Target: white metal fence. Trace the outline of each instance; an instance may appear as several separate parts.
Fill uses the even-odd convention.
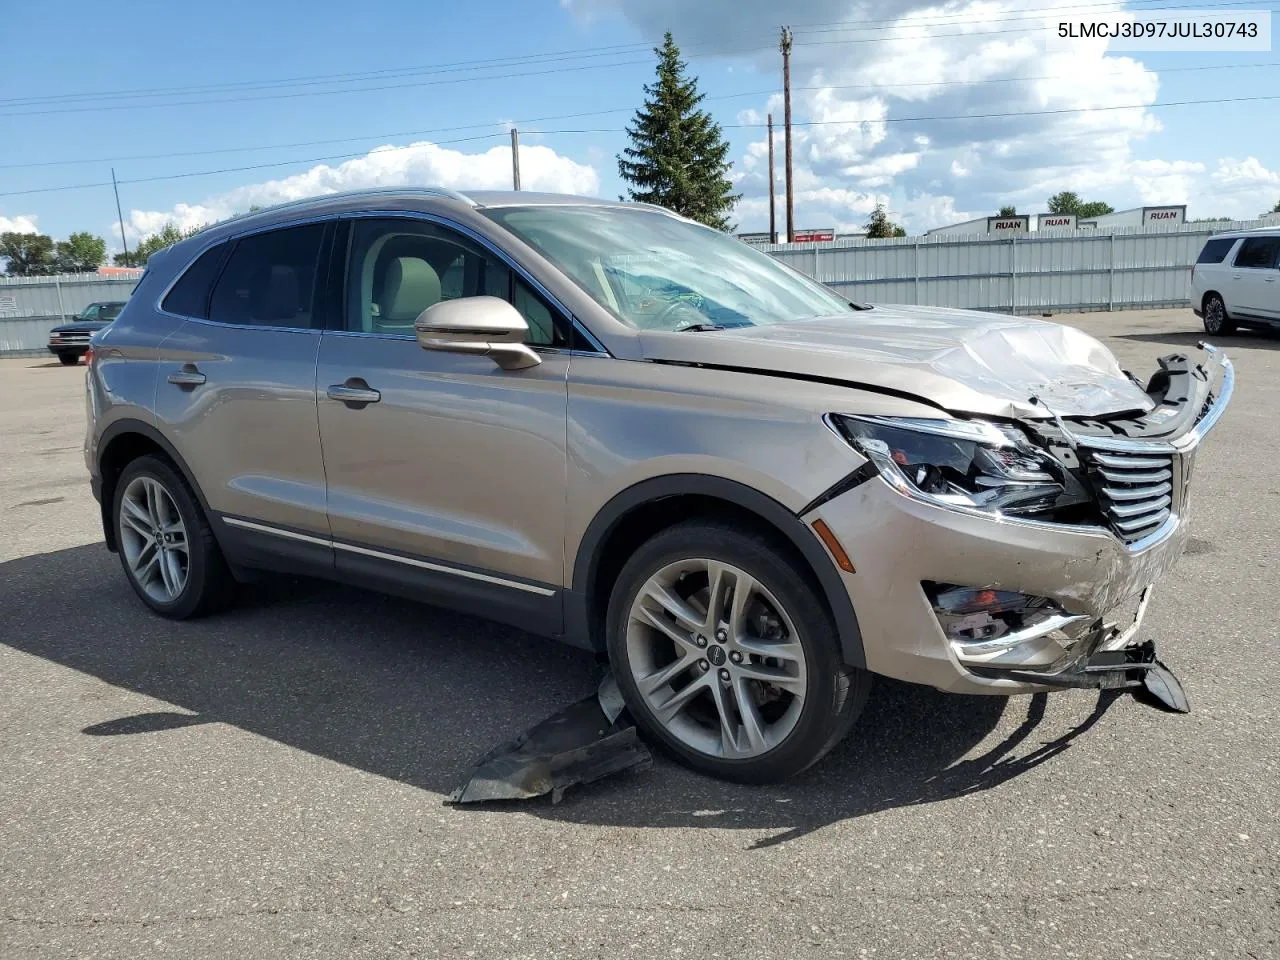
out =
[[[18,355],[44,352],[50,328],[70,319],[93,302],[126,300],[137,283],[137,278],[101,277],[95,274],[70,274],[66,275],[32,277],[0,277],[0,355]]]
[[[1224,231],[1276,224],[1280,218],[1253,221],[1194,223],[1153,230],[1127,228],[1104,231],[1044,231],[1016,238],[976,236],[942,236],[879,240],[853,239],[822,243],[765,245],[762,250],[858,301],[931,305],[1020,313],[1043,313],[1180,306],[1188,303],[1188,272],[1208,236]],[[0,278],[0,355],[43,351],[49,329],[95,301],[126,299],[137,281],[91,275],[68,275],[54,277]]]
[[[1048,230],[1020,237],[940,236],[878,240],[856,239],[815,244],[765,245],[761,249],[856,301],[932,305],[1017,313],[1041,313],[1181,306],[1188,303],[1189,270],[1209,236],[1223,231],[1278,224],[1280,217],[1254,221],[1216,221],[1153,229],[1121,228],[1106,231]]]

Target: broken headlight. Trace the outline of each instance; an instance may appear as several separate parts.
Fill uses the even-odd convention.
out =
[[[1061,469],[1016,428],[985,421],[944,419],[832,416],[847,440],[873,462],[885,479],[906,495],[948,506],[968,508],[1018,516],[1035,516],[1053,512],[1066,490]]]

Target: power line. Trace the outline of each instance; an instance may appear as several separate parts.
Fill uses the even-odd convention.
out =
[[[318,90],[305,89],[251,96],[211,97],[204,99],[172,100],[160,103],[111,103],[91,105],[97,101],[113,99],[174,96],[189,92],[194,96],[236,91],[274,90],[280,87],[308,87],[363,82],[382,76],[434,76],[468,71],[504,69],[511,66],[537,65],[615,56],[641,44],[594,48],[561,54],[533,54],[517,57],[457,62],[451,65],[396,68],[352,74],[317,75],[274,81],[244,81],[232,84],[166,88],[138,88],[113,94],[62,94],[0,101],[0,117],[42,116],[56,114],[238,103],[363,93],[487,80],[549,75],[565,72],[643,65],[651,62],[649,58],[557,67],[547,70],[509,72],[336,89]],[[1041,32],[1042,26],[934,34],[914,39],[980,39],[987,36]],[[891,37],[865,37],[821,40],[796,40],[795,47],[886,42]],[[883,31],[922,28],[928,21],[861,21],[891,25],[861,29]],[[1024,21],[1038,17],[998,19],[936,21],[947,26]],[[1161,9],[1200,9],[1248,5],[1257,0],[1231,0],[1225,3],[1166,7]],[[722,52],[724,56],[739,56],[771,49],[769,45]],[[1042,8],[1041,12],[1057,9],[1071,10],[1114,5],[1110,2],[1059,8]],[[856,30],[858,21],[847,21],[851,25],[814,33]],[[685,53],[708,47],[706,43],[687,47]],[[13,110],[17,107],[38,107],[42,109]]]
[[[427,136],[486,128],[492,123],[478,123],[453,126],[377,133],[338,138],[160,153],[0,164],[0,169],[17,169],[38,167],[118,163],[127,161],[169,159],[192,156],[254,152],[417,136]],[[922,81],[882,84],[845,84],[793,86],[793,91],[850,90],[886,90],[934,87],[966,86],[1065,79],[1073,79],[1076,74],[1042,74],[1044,75],[986,78],[975,80]],[[636,107],[629,106],[513,120],[511,124],[522,125],[631,112]],[[1280,67],[1280,62],[1199,65],[1167,68],[1160,70],[1161,76],[1168,73],[1269,68]],[[709,102],[777,94],[777,88],[706,97]],[[1107,71],[1103,74],[1118,74],[1122,71]]]
[[[1249,102],[1266,102],[1280,100],[1279,94],[1240,97],[1199,99],[1146,104],[1133,104],[972,114],[953,114],[901,117],[875,117],[812,121],[795,121],[794,126],[856,125],[862,123],[899,123],[973,120],[1073,114]],[[193,178],[300,164],[352,159],[369,155],[367,151],[335,155],[285,160],[257,164],[121,180],[120,184],[133,184]],[[110,185],[110,181],[35,188],[0,193],[2,197],[102,187]],[[536,132],[543,135],[599,134],[624,132],[619,128],[544,129]],[[421,149],[508,136],[504,131],[419,145]],[[745,124],[722,124],[724,129],[762,129],[766,125],[759,123]]]
[[[279,78],[178,86],[126,88],[122,90],[40,95],[0,100],[0,108],[149,96],[195,95],[228,91],[299,85],[357,82],[399,75],[428,75],[459,71],[577,60],[646,50],[653,45],[646,41],[491,58],[483,58],[425,65],[405,66],[355,72],[307,75]],[[1115,7],[1115,1],[1040,8],[1032,15],[1000,19],[964,17],[961,13],[927,18],[829,21],[798,24],[801,28],[810,27],[813,33],[837,32],[859,29],[893,29],[934,25],[957,25],[1025,21],[1056,11],[1078,11],[1101,7]],[[1181,6],[1160,6],[1160,10],[1194,9],[1199,10],[1253,5],[1257,0],[1229,0],[1213,3],[1203,2]],[[706,42],[685,47],[686,52],[710,46]],[[754,52],[772,48],[762,45],[739,52]],[[1132,0],[1133,3],[1165,3],[1165,0]],[[1129,12],[1143,12],[1144,8],[1128,7]]]

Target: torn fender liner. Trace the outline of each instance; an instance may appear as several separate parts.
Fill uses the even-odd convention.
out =
[[[615,679],[608,673],[598,692],[559,711],[508,742],[499,745],[481,758],[468,780],[451,794],[446,803],[457,804],[534,798],[550,793],[553,801],[558,803],[567,787],[588,783],[628,769],[642,769],[652,764],[652,755],[638,739],[636,729],[623,710]]]

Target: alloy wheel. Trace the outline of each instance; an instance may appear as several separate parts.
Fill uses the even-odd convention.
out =
[[[1207,332],[1215,334],[1221,332],[1225,316],[1225,308],[1222,300],[1217,297],[1211,297],[1205,305],[1204,314],[1204,324]]]
[[[723,759],[754,759],[779,745],[794,730],[803,709],[807,678],[804,648],[791,617],[768,589],[744,570],[721,561],[702,558],[669,563],[646,580],[631,603],[626,630],[627,662],[638,690],[657,722],[684,744],[704,754]]]
[[[190,555],[186,528],[174,499],[162,483],[151,476],[136,476],[127,486],[122,496],[118,518],[121,550],[131,574],[148,597],[160,604],[172,603],[180,597],[187,584],[190,567]]]

